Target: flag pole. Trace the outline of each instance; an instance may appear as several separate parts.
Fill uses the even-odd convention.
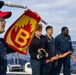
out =
[[[24,4],[21,5],[17,4],[12,4],[9,2],[6,3],[5,1],[4,4],[5,6],[14,7],[26,9],[28,10],[27,6]],[[45,20],[41,19],[41,23],[42,21],[46,26],[48,24]]]
[[[9,2],[5,3],[4,1],[4,4],[5,6],[14,7],[26,9],[28,7],[26,5],[22,4],[23,5],[16,4],[12,4]]]

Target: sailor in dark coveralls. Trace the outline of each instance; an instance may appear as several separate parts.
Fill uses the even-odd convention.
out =
[[[46,59],[51,59],[52,57],[56,55],[55,42],[55,41],[52,35],[53,33],[53,27],[51,26],[47,26],[46,29],[46,33],[47,45],[48,58]],[[55,69],[57,65],[57,61],[53,61],[52,59],[52,62],[47,63],[47,74],[45,75],[55,75],[54,72],[55,74]]]
[[[29,47],[29,52],[31,57],[30,60],[31,65],[32,69],[32,75],[46,75],[46,65],[45,58],[48,57],[48,54],[44,52],[43,53],[41,52],[42,50],[46,51],[46,43],[47,45],[46,37],[42,35],[42,24],[38,24],[35,32],[35,35]]]
[[[7,62],[6,55],[7,53],[11,53],[15,51],[11,49],[4,43],[4,39],[0,38],[0,75],[6,75],[7,66]],[[0,10],[0,34],[2,34],[5,30],[4,31],[5,27],[5,23],[6,23],[5,19],[9,18],[11,16],[11,12],[3,12]],[[4,2],[2,1],[0,1],[0,8],[4,5]]]
[[[61,32],[62,33],[58,35],[55,39],[55,40],[57,51],[58,54],[62,54],[68,51],[72,51],[73,53],[73,50],[71,42],[71,38],[69,34],[69,31],[67,27],[62,27]],[[58,63],[55,73],[55,75],[60,75],[60,71],[63,64],[63,75],[71,75],[70,72],[70,55],[69,53],[66,57],[59,59],[58,58]]]

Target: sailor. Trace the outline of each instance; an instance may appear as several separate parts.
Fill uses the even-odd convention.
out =
[[[47,45],[48,58],[46,58],[51,60],[51,62],[47,63],[47,71],[46,69],[47,73],[46,75],[54,75],[57,64],[57,61],[54,61],[50,59],[54,56],[56,56],[56,60],[58,58],[58,54],[57,56],[55,46],[55,41],[52,35],[53,33],[53,27],[51,26],[47,26],[46,29],[46,33]]]
[[[7,53],[11,53],[15,51],[11,49],[4,43],[4,39],[2,38],[0,38],[0,75],[6,75],[7,66],[7,62],[6,55]],[[7,12],[4,12],[0,10],[0,34],[2,34],[5,30],[5,28],[6,20],[4,20],[10,17],[12,13],[8,11],[9,12],[5,11]],[[0,9],[4,4],[4,2],[2,1],[0,1]]]
[[[62,26],[61,32],[62,33],[58,35],[55,39],[55,41],[56,45],[55,45],[57,49],[56,49],[58,54],[62,54],[68,51],[74,52],[72,51],[74,51],[72,46],[70,34],[69,36],[69,29],[68,28],[64,26],[63,28]],[[70,72],[70,54],[68,54],[68,55],[61,59],[58,59],[58,64],[56,68],[55,75],[60,75],[60,71],[63,64],[63,74],[66,75],[71,75]]]
[[[45,60],[48,56],[46,49],[46,45],[47,43],[46,38],[43,34],[42,36],[42,24],[38,24],[35,32],[35,35],[29,47],[29,52],[31,57],[30,60],[31,65],[32,69],[32,75],[46,75],[46,64]]]

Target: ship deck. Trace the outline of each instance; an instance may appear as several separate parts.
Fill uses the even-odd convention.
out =
[[[30,73],[22,72],[11,72],[7,73],[7,75],[32,75]],[[59,75],[64,75],[62,73]],[[72,75],[76,75],[76,74],[70,74]]]

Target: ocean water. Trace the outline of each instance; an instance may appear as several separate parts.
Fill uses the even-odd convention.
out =
[[[7,55],[7,59],[8,59],[8,64],[14,64],[14,57],[16,60],[15,64],[21,64],[22,67],[25,65],[26,62],[30,61],[30,55],[29,55],[29,52],[27,52],[27,55],[20,54],[18,53],[18,55],[16,55],[16,53],[10,54]],[[73,72],[76,72],[76,62],[73,61],[72,59],[69,60],[71,61],[71,66],[70,67],[71,67],[71,69]],[[74,49],[73,55],[76,57],[76,41],[74,41],[72,42],[73,48]],[[17,59],[18,59],[18,62]],[[19,62],[19,63],[18,63]]]

